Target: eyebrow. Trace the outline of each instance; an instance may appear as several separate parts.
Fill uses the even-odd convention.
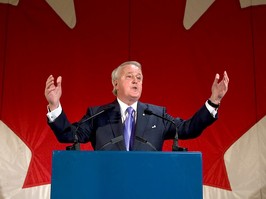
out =
[[[133,74],[133,72],[127,72],[124,74]],[[142,75],[142,73],[138,73],[135,75]]]

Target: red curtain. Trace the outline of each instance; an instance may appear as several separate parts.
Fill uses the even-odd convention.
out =
[[[229,92],[222,102],[219,111],[219,120],[205,131],[202,136],[196,139],[187,141],[180,141],[180,145],[188,147],[190,151],[201,151],[203,155],[203,164],[204,184],[229,190],[231,189],[224,163],[223,156],[227,149],[264,116],[266,112],[265,98],[266,94],[265,74],[266,30],[266,6],[260,6],[241,9],[238,1],[222,0],[217,0],[191,29],[186,30],[183,25],[184,10],[186,1],[173,0],[169,1],[127,1],[123,0],[107,1],[75,1],[75,6],[77,21],[76,25],[72,30],[61,20],[45,1],[37,0],[22,0],[17,7],[0,3],[0,119],[31,149],[32,157],[24,187],[28,187],[50,183],[51,163],[52,150],[64,149],[66,145],[58,143],[53,134],[46,124],[46,107],[47,103],[44,96],[44,88],[46,79],[50,74],[63,76],[63,94],[61,102],[63,107],[69,118],[73,122],[79,120],[89,106],[99,105],[113,100],[111,80],[111,70],[126,60],[136,60],[142,63],[144,76],[143,94],[141,101],[155,104],[167,107],[168,112],[174,116],[186,119],[202,106],[211,94],[211,86],[216,73],[222,74],[225,69],[228,73],[230,78]],[[163,150],[170,150],[172,142],[166,142]],[[91,150],[90,144],[82,146],[84,150]]]

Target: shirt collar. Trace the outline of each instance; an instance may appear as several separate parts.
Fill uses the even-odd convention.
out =
[[[122,116],[123,115],[124,115],[126,111],[126,110],[129,106],[123,102],[122,102],[118,97],[117,100],[120,106]],[[134,110],[136,114],[137,108],[137,103],[139,102],[136,102],[131,105],[130,105]]]

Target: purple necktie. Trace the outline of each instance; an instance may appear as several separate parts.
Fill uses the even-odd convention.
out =
[[[135,121],[134,116],[134,109],[132,107],[128,107],[126,110],[126,111],[128,114],[125,120],[124,125],[124,133],[125,143],[127,151],[131,150],[132,149],[133,141],[132,136],[133,138],[134,129],[134,125]]]

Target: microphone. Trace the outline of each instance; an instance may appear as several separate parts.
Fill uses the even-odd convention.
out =
[[[155,151],[157,151],[157,149],[149,142],[145,139],[141,137],[137,136],[135,138],[136,140],[141,142],[145,144],[147,144]]]
[[[102,150],[108,146],[111,145],[115,144],[123,140],[124,138],[124,136],[122,135],[119,136],[112,139],[101,147],[99,150]],[[157,149],[149,142],[145,139],[141,137],[137,136],[134,138],[138,141],[143,142],[141,143],[147,144],[155,151],[157,151]]]
[[[146,109],[145,108],[144,113],[148,115],[153,115],[167,121],[171,122],[175,127],[175,132],[176,130],[174,141],[173,139],[172,151],[187,151],[187,148],[183,148],[178,146],[178,130],[177,126],[174,121],[167,118],[161,116],[155,113],[148,109]]]
[[[102,150],[108,146],[111,145],[115,144],[123,140],[124,139],[123,135],[120,135],[120,136],[113,138],[108,142],[102,146],[99,150]]]
[[[80,144],[78,139],[77,132],[80,126],[81,125],[86,122],[102,114],[107,111],[111,110],[111,109],[115,108],[115,105],[113,104],[108,104],[110,105],[103,106],[100,111],[94,114],[89,117],[87,117],[87,115],[82,119],[80,120],[82,121],[79,121],[77,126],[74,132],[74,141],[73,145],[69,146],[66,147],[66,150],[80,150]]]

